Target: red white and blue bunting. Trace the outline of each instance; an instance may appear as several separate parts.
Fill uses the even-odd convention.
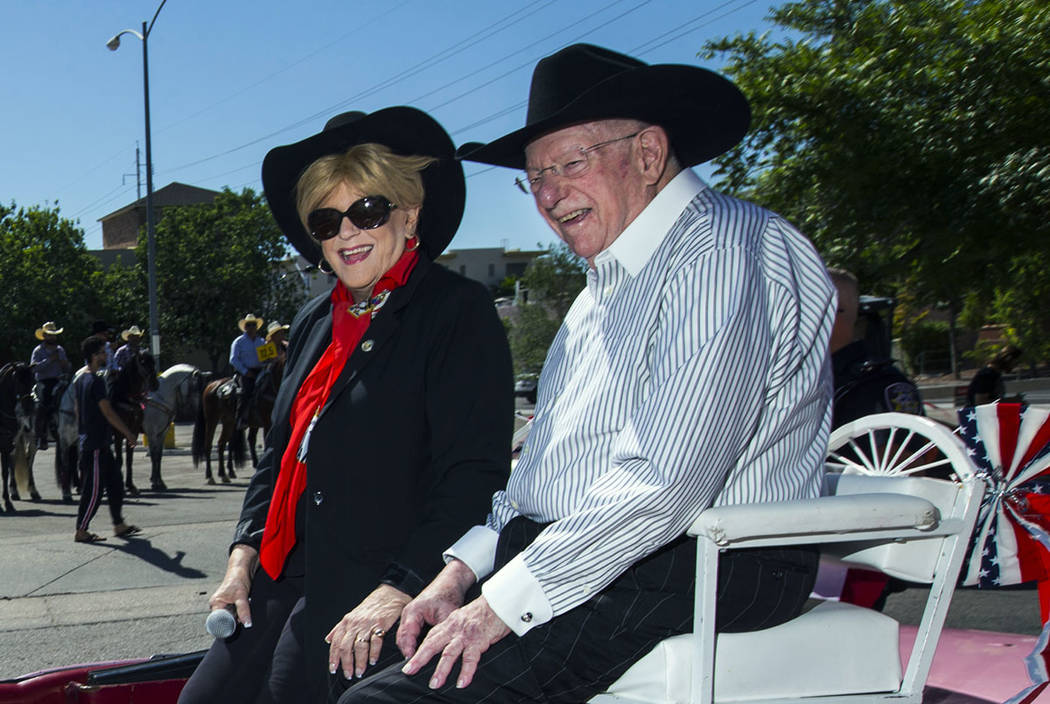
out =
[[[978,475],[987,486],[961,582],[965,586],[994,587],[1034,581],[1038,583],[1041,614],[1044,626],[1035,650],[1025,659],[1033,685],[1010,700],[1007,704],[1026,704],[1033,701],[1050,683],[1050,548],[1050,408],[1038,408],[1016,403],[997,403],[959,409],[959,430]]]

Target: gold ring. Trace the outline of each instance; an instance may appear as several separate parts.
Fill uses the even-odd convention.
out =
[[[377,627],[373,628],[371,632],[371,636],[381,638],[387,634],[385,630],[377,626]]]
[[[356,640],[357,643],[367,643],[368,639],[360,637],[357,637]]]

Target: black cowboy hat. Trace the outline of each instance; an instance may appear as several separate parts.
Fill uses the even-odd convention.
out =
[[[397,154],[431,156],[439,159],[421,172],[425,195],[420,217],[418,233],[421,246],[431,258],[436,258],[447,246],[458,228],[465,206],[465,181],[461,164],[455,158],[455,145],[440,124],[421,110],[403,106],[382,109],[368,114],[357,111],[343,113],[330,119],[321,132],[296,143],[274,148],[265,157],[262,168],[262,180],[267,201],[279,226],[299,253],[311,262],[320,262],[321,247],[303,227],[297,211],[295,189],[302,172],[320,157],[345,151],[356,144],[375,143],[385,145]]]
[[[668,132],[671,144],[683,168],[705,162],[729,150],[743,138],[750,123],[750,111],[746,98],[732,82],[716,73],[694,66],[666,64],[649,65],[627,55],[589,44],[575,44],[540,60],[533,73],[525,127],[486,144],[469,143],[462,146],[458,154],[462,159],[524,170],[526,145],[540,136],[575,124],[606,119],[634,119],[661,126]]]

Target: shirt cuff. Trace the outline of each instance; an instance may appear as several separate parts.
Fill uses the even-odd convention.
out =
[[[444,561],[447,565],[452,559],[457,559],[463,562],[473,571],[478,582],[491,573],[494,565],[499,534],[486,526],[477,525],[473,527],[442,554]]]
[[[482,587],[482,592],[489,606],[508,627],[519,636],[525,635],[529,630],[550,620],[553,616],[553,610],[539,583],[528,569],[520,553],[488,579]]]

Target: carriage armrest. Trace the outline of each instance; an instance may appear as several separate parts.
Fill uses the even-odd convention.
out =
[[[873,493],[832,496],[781,502],[770,502],[721,506],[705,510],[688,530],[688,535],[705,538],[721,546],[771,539],[783,544],[863,539],[869,537],[885,536],[887,530],[930,530],[937,527],[941,517],[938,509],[927,499],[900,494]]]

